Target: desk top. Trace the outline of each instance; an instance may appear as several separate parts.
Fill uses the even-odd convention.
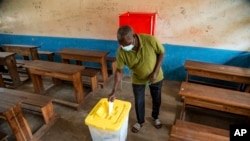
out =
[[[238,76],[250,77],[250,70],[249,68],[245,68],[233,66],[225,65],[214,64],[205,62],[201,62],[197,61],[186,60],[185,65],[184,64],[185,69],[204,70],[202,71],[205,71],[212,72],[226,74]]]
[[[186,97],[190,97],[196,99],[204,100],[222,104],[234,106],[244,108],[250,109],[250,103],[249,105],[250,99],[250,94],[248,93],[231,90],[220,88],[209,86],[199,84],[184,82],[182,82],[180,89],[179,94]]]
[[[78,72],[83,70],[84,68],[84,66],[81,66],[72,64],[68,64],[55,62],[48,61],[36,60],[32,60],[34,61],[30,61],[26,63],[25,64],[23,67],[27,67],[25,68],[40,70],[50,72],[70,74],[74,74]]]
[[[4,115],[4,113],[11,109],[14,106],[20,103],[26,99],[26,97],[24,96],[19,96],[13,95],[7,91],[4,90],[8,88],[0,88],[0,98],[1,96],[0,101],[0,115]]]
[[[0,58],[4,58],[15,54],[16,53],[10,52],[0,52]]]
[[[69,48],[65,48],[61,50],[57,53],[59,53],[63,55],[63,54],[78,55],[88,56],[97,57],[101,57],[106,55],[110,52],[103,51],[89,50],[77,49]]]
[[[0,46],[5,47],[14,47],[27,48],[40,48],[40,46],[29,45],[25,45],[13,44],[3,44]]]

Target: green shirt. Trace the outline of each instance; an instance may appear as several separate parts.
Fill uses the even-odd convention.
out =
[[[139,40],[139,45],[138,51],[130,50],[132,51],[125,51],[120,47],[119,47],[116,58],[117,58],[117,68],[119,69],[123,69],[125,65],[132,71],[132,83],[137,84],[146,84],[149,80],[149,76],[153,71],[157,62],[157,54],[164,54],[164,48],[162,44],[153,36],[144,34],[138,34],[137,36]],[[160,69],[155,82],[159,82],[160,81],[164,78],[162,68],[160,68]]]

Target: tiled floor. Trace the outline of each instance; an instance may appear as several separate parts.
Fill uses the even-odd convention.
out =
[[[139,140],[144,141],[167,141],[169,137],[169,133],[171,129],[172,124],[174,123],[175,119],[179,117],[182,104],[181,98],[178,94],[179,88],[181,82],[177,81],[169,81],[165,80],[163,85],[162,92],[162,102],[161,109],[160,118],[163,124],[163,128],[159,129],[155,129],[152,124],[150,116],[151,112],[151,98],[148,90],[146,90],[146,122],[142,128],[139,133],[132,133],[130,130],[132,126],[136,121],[136,117],[135,112],[133,105],[133,96],[131,86],[130,78],[128,76],[123,83],[123,85],[118,92],[117,99],[125,100],[131,102],[132,106],[129,115],[127,141],[135,141]],[[111,78],[105,86],[104,88],[100,89],[95,93],[91,93],[87,95],[83,104],[78,111],[69,107],[64,106],[56,104],[54,104],[54,109],[56,114],[61,115],[56,122],[40,140],[43,141],[90,141],[92,140],[88,126],[84,122],[85,118],[98,101],[102,98],[106,98],[112,89],[113,83],[113,78]],[[206,110],[201,110],[196,108],[192,108],[192,109],[188,110],[186,120],[209,125],[221,128],[228,129],[229,127],[229,123],[241,122],[244,121],[244,118],[239,116]],[[48,91],[47,95],[65,99],[70,100],[74,100],[73,94],[74,92],[71,84],[63,84],[53,88]],[[26,117],[30,125],[33,132],[41,125],[42,121],[40,116],[25,112]],[[4,120],[0,120],[0,131],[3,131],[9,133],[9,141],[15,140],[6,124]],[[33,87],[31,82],[27,82],[16,89],[23,91],[33,92]],[[49,85],[51,82],[51,78],[44,78],[45,85]]]

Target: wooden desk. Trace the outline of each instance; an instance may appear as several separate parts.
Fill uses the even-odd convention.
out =
[[[13,132],[14,136],[15,136],[17,141],[22,141],[31,140],[32,136],[32,133],[28,124],[23,114],[20,104],[25,98],[26,97],[19,96],[19,97],[8,95],[1,95],[0,104],[0,117],[6,119],[10,127]]]
[[[241,84],[245,84],[249,85],[250,83],[250,69],[246,68],[236,67],[234,66],[222,65],[195,61],[187,60],[184,66],[187,71],[186,80],[187,82],[190,81],[190,77],[191,75],[215,79],[238,83]]]
[[[5,104],[9,106],[5,108],[7,108],[12,105],[13,106],[11,111],[8,111],[8,113],[2,114],[8,116],[6,119],[11,121],[8,121],[13,132],[16,137],[17,140],[31,140],[29,139],[35,140],[39,139],[54,123],[56,119],[56,115],[54,113],[52,102],[52,98],[47,96],[41,95],[36,94],[22,91],[4,88],[0,88],[0,110],[4,105]],[[31,130],[24,117],[23,116],[22,109],[24,109],[33,112],[38,112],[42,114],[44,120],[44,124],[37,130],[36,130],[34,134],[31,133]],[[20,107],[21,104],[22,110]],[[10,115],[10,114],[14,114],[15,115]],[[15,131],[17,130],[18,132]]]
[[[21,84],[22,83],[20,79],[19,74],[18,75],[16,64],[15,53],[7,52],[0,52],[0,65],[6,65],[8,69],[10,77],[11,77],[12,83],[9,83],[9,85],[10,85],[14,88],[15,88]]]
[[[250,117],[250,106],[249,101],[250,103],[250,97],[249,93],[226,89],[209,86],[192,83],[184,82],[182,82],[179,93],[184,98],[184,102],[183,107],[181,114],[181,119],[185,119],[185,109],[186,105],[196,106],[198,107],[211,109],[236,114],[243,115],[249,117]]]
[[[73,82],[74,90],[75,90],[76,104],[74,103],[62,100],[56,99],[52,100],[55,102],[74,107],[78,108],[82,101],[83,101],[84,95],[81,73],[84,68],[83,66],[79,66],[75,65],[61,63],[46,61],[38,60],[34,60],[29,62],[25,63],[24,67],[28,69],[31,78],[33,83],[34,89],[36,93],[45,93],[45,89],[43,85],[42,78],[42,76],[48,76],[54,78],[54,84],[58,84],[60,83],[60,79],[64,80],[71,81]]]
[[[59,52],[61,56],[63,62],[66,63],[70,63],[70,60],[76,60],[78,65],[81,65],[82,60],[83,61],[90,62],[95,62],[100,63],[101,67],[102,79],[104,84],[107,81],[108,77],[107,63],[106,59],[108,52],[101,51],[87,50],[77,49],[69,48],[65,48],[60,51]]]
[[[3,44],[1,45],[4,51],[7,52],[13,52],[19,55],[22,55],[24,58],[24,60],[30,60],[29,57],[30,55],[32,58],[32,60],[38,60],[39,58],[39,57],[38,53],[37,48],[41,47],[39,46],[22,45],[8,44],[7,44]]]

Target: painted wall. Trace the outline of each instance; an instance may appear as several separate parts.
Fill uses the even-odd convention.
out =
[[[40,45],[42,50],[46,50],[57,51],[65,47],[69,47],[110,51],[110,56],[115,56],[117,47],[116,36],[116,31],[118,27],[119,15],[128,11],[133,12],[157,12],[157,17],[156,24],[155,35],[163,44],[167,52],[165,57],[163,66],[165,78],[168,79],[182,80],[185,76],[185,72],[183,65],[186,59],[191,59],[221,64],[227,64],[236,66],[249,67],[250,33],[250,0],[173,0],[129,0],[125,1],[109,0],[73,0],[69,1],[65,0],[0,0],[0,44],[6,43],[21,44]],[[59,62],[59,56],[55,56]]]

